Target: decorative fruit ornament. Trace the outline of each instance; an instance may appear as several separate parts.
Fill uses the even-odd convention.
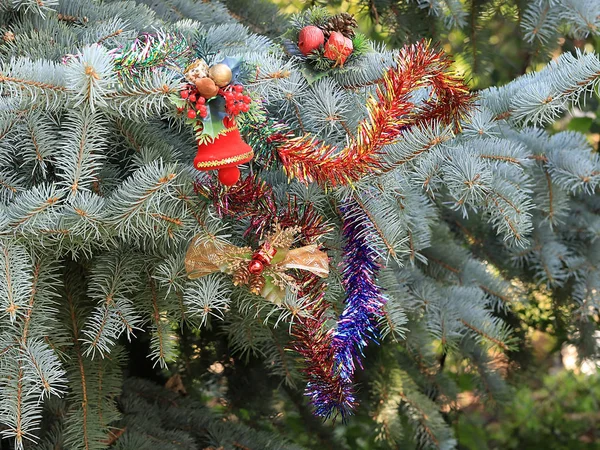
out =
[[[200,95],[205,98],[208,99],[215,97],[219,93],[219,88],[212,79],[208,78],[203,78],[196,81],[195,85]]]
[[[352,40],[337,32],[332,32],[328,40],[325,45],[325,49],[324,56],[329,59],[335,61],[337,66],[342,66],[353,51],[353,47]]]
[[[226,64],[220,63],[211,67],[208,74],[217,86],[221,87],[225,87],[231,82],[232,78],[232,70]]]
[[[197,59],[191,63],[185,68],[184,75],[187,81],[194,84],[201,79],[208,76],[209,68],[206,62],[201,59]]]
[[[298,46],[302,54],[306,56],[313,51],[317,49],[324,44],[325,39],[323,31],[319,28],[315,26],[310,25],[305,27],[300,30],[298,37]]]
[[[240,172],[237,166],[252,160],[254,154],[252,148],[242,140],[239,130],[233,119],[226,117],[222,120],[226,130],[211,141],[207,140],[199,142],[197,154],[194,160],[194,167],[198,170],[204,171],[215,170],[219,171],[218,177],[221,183],[227,186],[232,186],[239,180]]]

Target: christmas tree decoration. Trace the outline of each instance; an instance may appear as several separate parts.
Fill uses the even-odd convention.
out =
[[[299,227],[282,228],[280,224],[276,224],[274,229],[265,239],[257,250],[253,251],[248,247],[237,247],[233,245],[224,243],[218,243],[212,240],[205,241],[201,238],[194,238],[186,254],[185,263],[188,278],[193,279],[211,274],[219,271],[232,275],[236,284],[247,284],[251,292],[275,303],[282,303],[287,288],[298,293],[300,287],[286,271],[292,269],[307,271],[321,278],[326,278],[329,273],[329,261],[327,255],[318,248],[316,244],[291,249],[297,235],[300,231]]]
[[[144,71],[164,68],[178,72],[185,63],[191,52],[188,42],[183,36],[173,33],[158,32],[153,34],[147,33],[141,34],[130,44],[121,48],[116,49],[111,52],[113,59],[115,70],[119,76],[132,80],[141,75]]]
[[[190,83],[195,85],[196,83],[205,78],[208,77],[209,71],[209,67],[207,63],[202,59],[196,59],[191,63],[187,66],[184,72],[185,79]]]
[[[327,418],[340,414],[344,419],[352,413],[356,405],[353,379],[357,364],[362,368],[362,357],[369,341],[379,342],[378,320],[383,317],[386,300],[377,284],[377,276],[381,267],[380,256],[372,243],[376,241],[372,223],[358,204],[350,200],[339,206],[343,218],[344,256],[342,275],[344,288],[346,293],[346,305],[339,317],[335,327],[328,330],[323,319],[328,309],[319,303],[311,311],[311,319],[301,320],[294,332],[297,341],[293,347],[295,351],[303,356],[306,366],[304,370],[308,380],[305,392],[315,407],[315,414]]]
[[[305,27],[300,30],[298,37],[298,46],[302,54],[306,56],[323,45],[325,41],[325,38],[322,30],[316,26],[310,25]]]
[[[202,171],[218,170],[218,178],[225,186],[232,186],[239,180],[240,176],[239,165],[251,161],[253,157],[253,151],[251,147],[244,142],[236,125],[234,120],[227,117],[223,118],[224,130],[215,138],[198,141],[198,147],[197,154],[193,163],[195,168]]]
[[[228,86],[232,79],[232,72],[230,68],[226,64],[220,63],[213,66],[209,68],[208,76],[214,81],[217,86],[222,87]]]
[[[177,106],[177,111],[181,114],[186,111],[186,116],[195,131],[198,145],[197,154],[193,163],[196,169],[202,171],[218,170],[218,179],[226,186],[233,186],[240,178],[239,165],[251,161],[253,157],[253,149],[243,141],[234,118],[241,113],[250,111],[251,97],[244,94],[244,87],[236,82],[234,74],[239,73],[240,60],[225,57],[222,62],[210,66],[202,59],[194,60],[185,70],[186,79],[189,83],[180,91],[179,98],[172,99]]]
[[[330,35],[325,45],[325,50],[323,56],[334,61],[336,66],[342,66],[353,51],[353,45],[352,40],[346,37],[341,33],[334,31]]]
[[[371,98],[367,103],[369,117],[360,123],[356,134],[349,137],[349,145],[341,149],[321,142],[314,136],[308,133],[285,141],[278,147],[277,151],[286,172],[290,178],[296,178],[305,183],[316,182],[322,185],[341,185],[351,183],[358,180],[367,174],[390,170],[379,158],[382,148],[397,141],[410,129],[437,122],[458,128],[460,121],[472,107],[473,96],[462,80],[450,71],[451,61],[441,52],[433,50],[426,41],[402,49],[396,60],[396,66],[388,69],[377,87],[376,98]],[[424,104],[417,107],[411,97],[414,92],[425,87],[431,87],[431,92]],[[394,164],[403,164],[402,160]]]
[[[341,377],[339,374],[332,344],[332,333],[326,325],[327,314],[328,310],[323,306],[322,293],[320,298],[315,299],[316,307],[312,308],[310,316],[300,317],[297,326],[292,330],[296,340],[291,348],[302,357],[304,361],[303,373],[307,379],[305,392],[314,408],[315,414],[320,417],[329,418],[339,413],[344,419],[350,415],[356,406],[356,401],[353,383],[349,379]]]
[[[343,234],[345,239],[344,256],[342,275],[344,288],[346,292],[346,307],[339,317],[336,328],[332,335],[332,345],[334,349],[335,366],[336,374],[342,378],[351,381],[355,370],[355,361],[362,369],[361,357],[369,340],[377,340],[379,335],[378,328],[378,321],[384,314],[384,307],[386,300],[377,284],[377,276],[381,267],[380,256],[373,244],[375,240],[374,226],[366,214],[356,202],[349,201],[339,207],[343,218]]]
[[[331,70],[342,71],[347,61],[355,61],[363,54],[369,51],[366,41],[363,37],[356,34],[355,30],[357,23],[353,16],[347,13],[341,15],[331,16],[324,8],[312,8],[306,12],[297,15],[292,22],[297,25],[286,33],[288,39],[283,42],[289,53],[299,57],[306,62],[308,73],[313,71],[316,73],[309,75],[315,80],[321,78]]]
[[[117,75],[131,80],[147,71],[166,70],[183,74],[186,82],[177,96],[173,95],[171,99],[179,116],[185,118],[195,131],[199,150],[193,164],[195,168],[202,171],[218,170],[218,179],[227,186],[235,184],[241,175],[237,166],[252,161],[253,151],[242,139],[234,120],[235,116],[250,111],[251,98],[244,93],[244,87],[237,82],[241,61],[235,58],[222,57],[210,67],[202,57],[188,61],[192,51],[184,36],[159,32],[155,34],[142,34],[129,45],[111,52]]]
[[[201,78],[194,83],[198,92],[201,96],[207,100],[214,98],[219,92],[219,88],[213,80],[209,78]]]
[[[355,29],[359,26],[355,18],[352,14],[345,12],[331,16],[329,19],[322,27],[324,34],[326,39],[329,39],[330,35],[334,32],[339,32],[344,36],[348,38],[353,38],[355,35]]]

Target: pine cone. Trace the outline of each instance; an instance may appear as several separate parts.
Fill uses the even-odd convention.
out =
[[[250,276],[250,279],[248,284],[251,292],[259,296],[266,283],[266,281],[263,275],[254,275],[254,274]]]
[[[335,31],[339,32],[345,36],[349,38],[353,38],[355,34],[355,29],[358,25],[356,20],[353,15],[346,12],[332,16],[326,24],[321,27],[323,31],[326,39],[328,39],[331,33]]]
[[[248,283],[250,279],[250,272],[249,272],[246,264],[242,263],[236,270],[233,275],[233,284],[236,286],[245,284],[249,284]]]

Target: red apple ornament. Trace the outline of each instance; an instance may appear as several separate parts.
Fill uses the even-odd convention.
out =
[[[306,26],[300,30],[298,38],[298,46],[302,54],[306,56],[313,51],[319,48],[319,46],[323,45],[325,39],[323,31],[319,28],[315,26],[309,25],[311,26]]]
[[[338,32],[332,32],[325,46],[324,56],[336,62],[336,65],[342,66],[353,51],[353,47],[352,40],[346,37],[342,34]]]

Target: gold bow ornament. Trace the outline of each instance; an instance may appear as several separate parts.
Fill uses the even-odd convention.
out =
[[[285,288],[296,291],[300,288],[294,278],[285,272],[289,269],[305,270],[325,279],[329,273],[329,260],[327,254],[320,250],[318,245],[314,244],[292,249],[290,248],[300,230],[299,226],[282,229],[277,223],[274,231],[268,235],[257,251],[253,251],[251,247],[240,247],[227,243],[197,236],[193,239],[186,253],[185,262],[186,271],[190,279],[195,279],[216,272],[222,272],[233,275],[233,281],[235,285],[248,285],[252,293],[259,295],[275,303],[281,303],[285,296]]]

